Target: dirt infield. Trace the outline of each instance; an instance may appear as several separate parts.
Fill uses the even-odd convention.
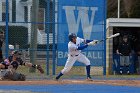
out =
[[[102,85],[100,84],[105,85],[110,85],[125,86],[135,86],[140,87],[140,80],[95,80],[91,81],[81,80],[62,80],[58,81],[50,80],[40,80],[36,81],[0,81],[0,85],[50,85],[65,84],[98,84]]]

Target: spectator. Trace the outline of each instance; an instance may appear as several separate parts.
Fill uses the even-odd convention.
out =
[[[139,41],[136,46],[136,52],[138,60],[137,67],[136,65],[137,69],[137,73],[139,73],[140,75],[140,41]]]
[[[130,59],[131,50],[132,50],[129,40],[128,42],[128,38],[125,34],[123,37],[123,40],[119,45],[116,52],[118,52],[116,53],[120,55],[120,74],[123,74],[124,72],[124,67],[126,67],[127,73],[128,74],[131,72],[129,71]]]

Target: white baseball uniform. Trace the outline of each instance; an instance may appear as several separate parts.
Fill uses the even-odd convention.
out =
[[[68,58],[64,68],[61,72],[63,74],[67,73],[69,70],[70,72],[70,70],[75,62],[76,61],[78,61],[85,64],[86,66],[90,65],[90,61],[89,60],[86,56],[81,53],[81,50],[77,50],[81,43],[84,43],[86,41],[84,39],[77,37],[76,40],[76,44],[74,44],[74,43],[70,41],[68,44]]]

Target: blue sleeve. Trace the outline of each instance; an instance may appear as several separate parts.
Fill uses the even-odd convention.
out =
[[[83,49],[88,47],[88,45],[84,45],[79,47],[78,46],[77,50],[83,50]]]
[[[84,42],[88,43],[94,40],[87,40]]]

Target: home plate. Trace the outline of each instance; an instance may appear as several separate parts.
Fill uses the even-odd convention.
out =
[[[88,83],[84,81],[86,80],[66,80],[63,82],[72,83],[76,83],[80,84],[83,83]]]
[[[73,80],[71,81],[74,83],[83,83],[85,81]]]

